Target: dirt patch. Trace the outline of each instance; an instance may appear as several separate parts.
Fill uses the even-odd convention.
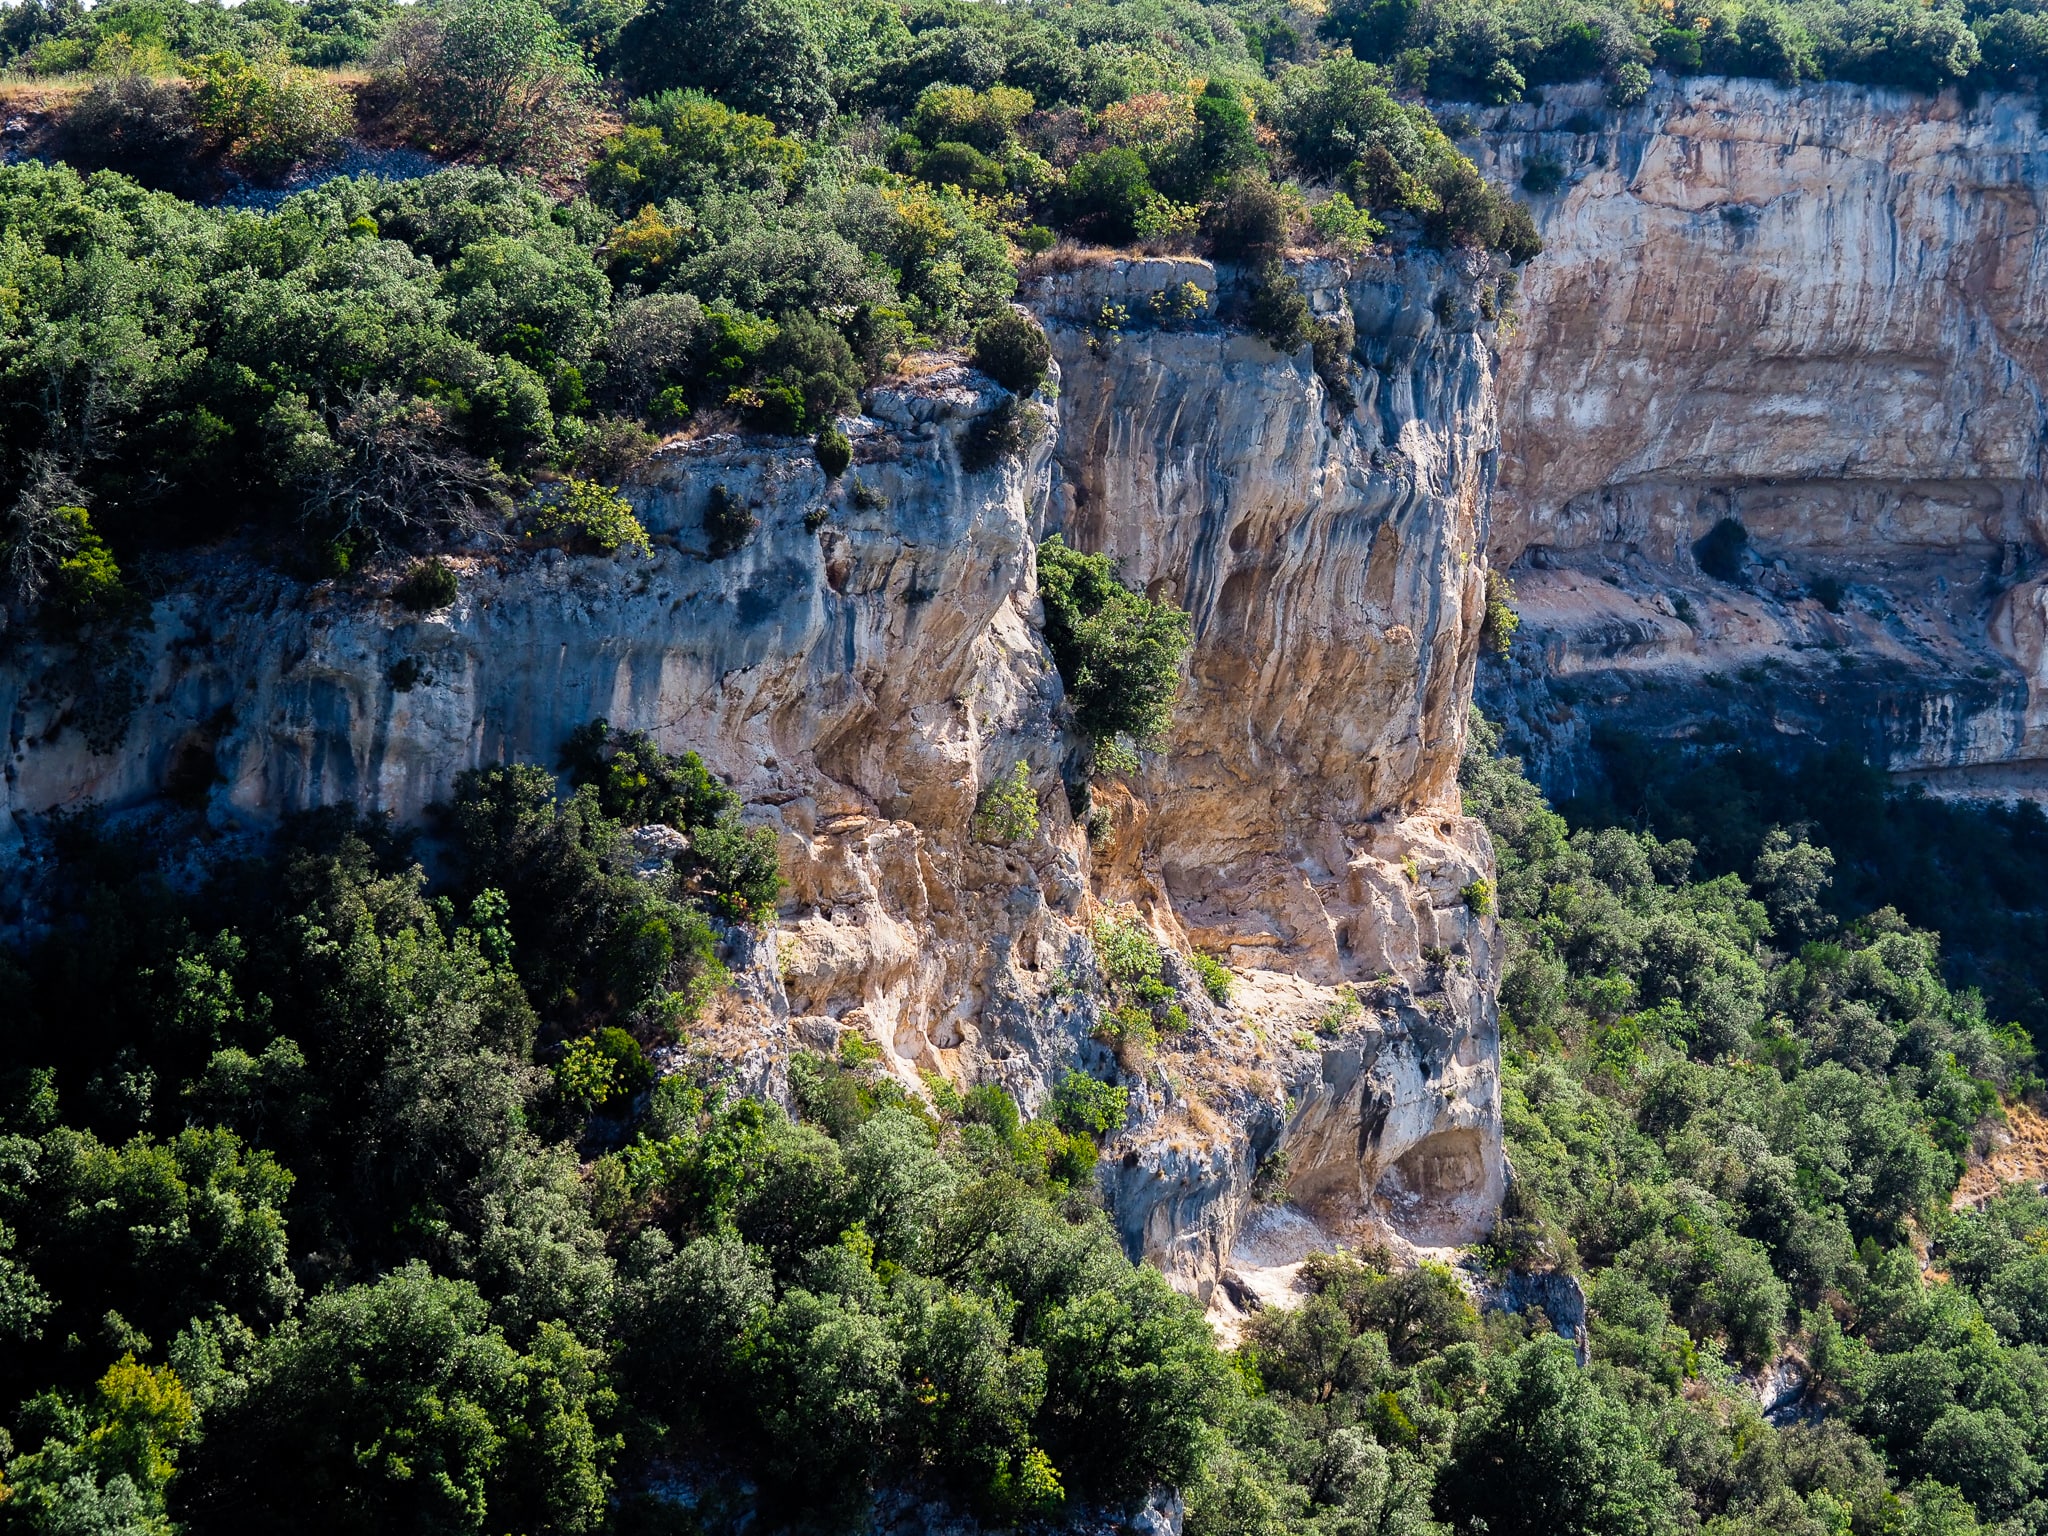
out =
[[[1991,1152],[1981,1161],[1971,1163],[1956,1191],[1952,1204],[1957,1208],[1981,1204],[2007,1183],[2020,1182],[2038,1187],[2048,1182],[2048,1118],[2032,1105],[2023,1101],[2006,1107],[2007,1127],[1994,1134]]]

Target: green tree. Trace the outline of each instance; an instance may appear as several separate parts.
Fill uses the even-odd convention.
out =
[[[324,1295],[263,1343],[245,1385],[213,1410],[221,1426],[209,1436],[194,1502],[214,1522],[279,1522],[317,1532],[413,1530],[467,1532],[536,1527],[571,1532],[596,1530],[603,1518],[615,1443],[600,1427],[613,1406],[598,1354],[558,1324],[543,1324],[530,1351],[522,1354],[489,1321],[487,1304],[472,1285],[440,1277],[416,1262],[374,1283]]]
[[[1122,584],[1107,556],[1082,554],[1054,533],[1039,548],[1040,590],[1046,613],[1046,637],[1063,679],[1077,726],[1098,744],[1125,735],[1142,747],[1158,742],[1169,728],[1181,662],[1193,640],[1189,615],[1169,603],[1153,602]]]
[[[835,111],[826,59],[796,9],[785,0],[654,0],[626,29],[620,44],[625,73],[648,94],[678,89],[700,91],[720,99],[735,110],[768,119],[784,131],[807,134],[818,129]]]
[[[1485,1531],[1500,1536],[1651,1536],[1676,1529],[1673,1508],[1676,1491],[1670,1474],[1650,1455],[1625,1407],[1602,1393],[1575,1363],[1569,1346],[1554,1338],[1532,1342],[1494,1367],[1489,1393],[1461,1417],[1437,1496],[1440,1514],[1460,1530]]]

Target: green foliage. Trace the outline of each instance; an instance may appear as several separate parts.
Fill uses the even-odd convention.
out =
[[[627,823],[662,822],[688,834],[689,850],[675,861],[674,872],[687,888],[731,921],[750,923],[770,922],[782,889],[775,831],[768,827],[744,828],[740,822],[740,798],[715,777],[693,751],[676,757],[662,752],[645,733],[616,731],[600,718],[574,732],[564,749],[563,763],[572,785],[594,792],[603,816]]]
[[[313,71],[291,64],[286,56],[274,53],[252,60],[230,51],[207,56],[200,64],[194,103],[195,122],[236,163],[258,178],[276,177],[300,164],[329,156],[355,124],[349,101],[329,80]]]
[[[1156,1042],[1159,1033],[1175,1033],[1186,1028],[1188,1021],[1175,987],[1166,974],[1166,953],[1139,918],[1121,920],[1105,915],[1096,918],[1091,935],[1104,986],[1104,1010],[1098,1033],[1129,1053],[1141,1054]]]
[[[318,1297],[302,1320],[270,1335],[250,1362],[246,1382],[226,1392],[211,1411],[221,1424],[209,1440],[193,1502],[216,1522],[287,1522],[300,1529],[341,1532],[402,1527],[478,1532],[529,1523],[576,1533],[599,1528],[618,1444],[598,1429],[613,1403],[599,1373],[602,1357],[559,1323],[543,1324],[524,1353],[490,1322],[488,1305],[473,1285],[441,1277],[415,1262],[375,1282]]]
[[[1129,1090],[1123,1087],[1101,1081],[1077,1070],[1070,1070],[1055,1090],[1048,1107],[1051,1118],[1062,1128],[1073,1134],[1083,1134],[1099,1138],[1112,1134],[1124,1124],[1128,1108]]]
[[[806,162],[801,141],[779,135],[769,119],[734,110],[698,91],[667,91],[631,104],[625,130],[602,145],[590,172],[591,191],[621,216],[674,199],[689,201],[717,192],[786,189]]]
[[[749,506],[722,485],[713,486],[708,496],[703,517],[709,559],[721,559],[741,548],[759,523]]]
[[[837,426],[829,425],[820,430],[814,442],[814,455],[829,479],[838,479],[850,467],[853,455],[851,440]]]
[[[1669,1471],[1652,1458],[1625,1406],[1601,1393],[1581,1371],[1563,1341],[1543,1339],[1494,1364],[1486,1397],[1460,1420],[1438,1496],[1441,1511],[1458,1526],[1523,1536],[1568,1531],[1595,1536],[1650,1536],[1675,1530],[1676,1483]]]
[[[1035,836],[1040,826],[1036,793],[1031,786],[1029,765],[1021,761],[1013,765],[1010,773],[988,784],[977,802],[973,820],[973,834],[978,840],[997,845],[1016,844]]]
[[[580,152],[581,120],[592,77],[581,52],[541,0],[450,0],[445,6],[405,14],[392,26],[379,51],[382,79],[428,143],[441,148],[480,154],[498,163],[540,169],[560,168]]]
[[[554,1070],[558,1087],[565,1097],[594,1108],[617,1098],[630,1098],[653,1082],[654,1070],[632,1036],[615,1026],[608,1026],[589,1036],[579,1037],[568,1044]]]
[[[1315,339],[1316,331],[1313,315],[1297,279],[1277,261],[1270,261],[1260,269],[1246,300],[1245,317],[1248,326],[1283,354],[1296,354]]]
[[[1515,589],[1508,577],[1489,567],[1486,574],[1484,618],[1482,624],[1480,642],[1482,649],[1504,660],[1510,653],[1514,636],[1520,625],[1520,616],[1515,607]]]
[[[526,536],[590,549],[603,554],[612,554],[624,548],[650,558],[652,552],[648,537],[627,500],[616,489],[571,477],[535,503]]]
[[[1624,108],[1647,94],[1650,64],[1678,72],[1761,76],[1789,84],[1801,78],[1834,78],[1932,92],[1966,80],[1988,80],[2014,68],[2013,54],[2031,59],[2024,46],[2000,52],[1993,42],[2025,31],[2013,24],[2021,11],[1838,3],[1816,0],[1761,7],[1712,6],[1674,26],[1659,15],[1597,0],[1550,8],[1511,1],[1459,18],[1403,0],[1341,0],[1321,22],[1324,37],[1347,43],[1359,59],[1391,67],[1406,83],[1425,87],[1432,95],[1487,102],[1513,101],[1528,88],[1604,75],[1609,103]]]
[[[198,1415],[193,1398],[171,1368],[142,1366],[131,1353],[123,1355],[97,1382],[90,1400],[75,1404],[48,1393],[31,1402],[24,1415],[24,1427],[43,1435],[40,1444],[7,1464],[9,1516],[15,1528],[38,1532],[112,1529],[156,1532],[173,1529],[166,1517],[166,1488],[177,1472],[176,1457],[196,1436]]]
[[[1050,346],[1041,328],[1030,317],[1008,306],[976,330],[974,338],[973,365],[1017,395],[1033,394],[1045,380],[1050,361]]]
[[[1373,244],[1386,238],[1387,228],[1369,212],[1356,206],[1344,192],[1336,191],[1310,209],[1310,223],[1318,238],[1330,245],[1349,254],[1358,254]]]
[[[1234,979],[1228,968],[1207,954],[1198,950],[1190,952],[1188,959],[1211,999],[1220,1005],[1229,1003]]]
[[[1142,157],[1132,148],[1109,148],[1081,156],[1067,173],[1063,214],[1066,225],[1103,244],[1126,244],[1135,239],[1147,213],[1158,200]]]
[[[455,571],[443,561],[417,561],[394,588],[392,594],[393,600],[411,611],[423,613],[450,606],[459,594],[459,581]]]
[[[1189,616],[1169,603],[1152,601],[1121,584],[1107,556],[1082,554],[1054,533],[1039,546],[1039,582],[1046,615],[1046,637],[1060,671],[1077,726],[1098,745],[1125,735],[1141,747],[1157,743],[1169,728],[1181,662],[1192,640]]]
[[[281,51],[295,64],[328,69],[365,59],[392,10],[383,0],[318,0],[305,4],[263,0],[251,6],[217,7],[200,0],[111,0],[90,8],[51,3],[11,9],[0,29],[0,63],[35,74],[91,73],[134,78],[175,72],[212,54],[231,50],[252,58]]]
[[[694,90],[718,98],[737,111],[761,116],[790,132],[816,131],[835,109],[826,60],[797,9],[783,0],[656,0],[626,27],[620,43],[621,63],[628,78],[644,91]]]

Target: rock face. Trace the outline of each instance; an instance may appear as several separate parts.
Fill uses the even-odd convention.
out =
[[[1492,334],[1479,319],[1485,274],[1422,259],[1303,272],[1316,310],[1356,324],[1343,409],[1312,365],[1214,319],[1237,301],[1206,263],[1125,261],[1042,275],[1026,296],[1045,315],[1062,376],[1057,401],[1026,404],[1026,447],[970,473],[961,446],[1002,392],[956,365],[877,392],[853,429],[855,467],[829,484],[803,444],[722,436],[669,447],[631,495],[657,547],[651,560],[480,550],[459,561],[462,591],[450,609],[414,616],[388,598],[393,576],[311,588],[224,555],[198,562],[129,642],[90,655],[18,632],[0,660],[0,703],[10,719],[4,858],[24,921],[42,813],[89,802],[120,808],[171,795],[224,832],[338,800],[417,821],[466,768],[520,757],[552,764],[568,732],[597,715],[700,753],[780,835],[787,896],[773,934],[734,956],[741,983],[690,1043],[760,1090],[777,1092],[788,1053],[862,1032],[910,1086],[924,1073],[1001,1082],[1032,1107],[1074,1063],[1110,1071],[1089,927],[1109,910],[1146,922],[1161,939],[1192,1022],[1150,1057],[1121,1063],[1134,1111],[1104,1161],[1105,1194],[1130,1247],[1204,1295],[1226,1265],[1259,1165],[1283,1149],[1298,1202],[1329,1230],[1425,1245],[1473,1238],[1489,1224],[1501,1186],[1493,928],[1470,893],[1492,868],[1483,833],[1458,815],[1455,776],[1476,649],[1486,509],[1495,456]],[[1060,680],[1037,630],[1036,543],[1049,529],[1120,559],[1127,578],[1190,609],[1196,640],[1171,740],[1132,778],[1096,780],[1092,839],[1072,812],[1077,746],[1065,729]],[[1038,796],[1041,830],[1013,848],[971,835],[979,794],[1023,762]],[[738,550],[714,557],[704,523],[714,495],[756,523]],[[1234,1001],[1212,1004],[1183,955],[1192,945],[1237,971]],[[1172,289],[1183,301],[1171,324],[1154,324],[1151,296]]]
[[[2041,573],[2044,400],[2048,400],[2048,144],[2032,101],[1996,96],[1973,106],[1864,88],[1700,79],[1659,82],[1645,103],[1617,114],[1589,86],[1556,90],[1542,106],[1509,108],[1480,140],[1483,168],[1504,181],[1562,176],[1558,190],[1531,199],[1547,249],[1525,272],[1519,331],[1502,346],[1500,478],[1490,546],[1495,564],[1513,566],[1525,622],[1515,668],[1482,670],[1481,704],[1505,715],[1550,790],[1568,794],[1588,787],[1590,733],[1601,726],[1679,736],[1731,718],[1744,739],[1794,750],[1815,739],[1845,742],[1939,788],[2048,787],[2048,677]],[[1735,582],[1704,573],[1692,546],[1725,517],[1739,521],[1750,539]]]

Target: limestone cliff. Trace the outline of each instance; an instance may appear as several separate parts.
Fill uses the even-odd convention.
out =
[[[1577,790],[1599,725],[1686,736],[1720,719],[1760,743],[1841,740],[1935,786],[2042,789],[2048,748],[2040,568],[2042,444],[2048,383],[2048,142],[2031,101],[1990,97],[1975,105],[1849,86],[1778,87],[1758,81],[1661,80],[1643,104],[1616,113],[1588,86],[1496,114],[1473,146],[1501,180],[1563,178],[1556,190],[1531,198],[1547,249],[1526,271],[1519,332],[1504,341],[1501,382],[1503,455],[1491,545],[1494,562],[1514,565],[1525,621],[1513,669],[1482,669],[1481,702],[1506,714],[1553,792]],[[1691,546],[1725,517],[1740,520],[1751,541],[1736,582],[1705,576]]]
[[[1088,929],[1099,910],[1135,911],[1176,951],[1202,947],[1236,969],[1235,1001],[1212,1006],[1178,954],[1169,962],[1192,1016],[1188,1031],[1122,1066],[1134,1108],[1105,1165],[1106,1194],[1129,1244],[1205,1295],[1226,1265],[1258,1163],[1285,1148],[1296,1200],[1331,1232],[1375,1231],[1420,1245],[1471,1238],[1486,1227],[1501,1188],[1492,930],[1463,894],[1491,871],[1483,835],[1458,815],[1454,777],[1477,642],[1478,566],[1495,455],[1492,328],[1479,318],[1485,273],[1420,258],[1303,273],[1317,309],[1355,319],[1350,407],[1341,409],[1311,364],[1218,321],[1235,301],[1207,263],[1112,262],[1042,275],[1027,294],[1053,336],[1061,386],[1028,408],[1030,446],[977,473],[962,467],[961,439],[1001,391],[943,358],[869,400],[848,477],[828,483],[803,443],[717,435],[670,446],[631,495],[657,545],[652,560],[473,549],[453,607],[418,617],[389,600],[393,574],[309,588],[248,561],[213,554],[180,571],[127,646],[90,654],[19,631],[0,660],[0,705],[9,717],[7,863],[26,900],[45,812],[181,800],[219,836],[338,800],[416,821],[466,767],[520,757],[552,763],[569,730],[597,715],[701,752],[780,836],[788,894],[773,934],[737,955],[742,981],[691,1044],[771,1093],[790,1050],[861,1031],[909,1085],[923,1072],[1005,1083],[1029,1106],[1076,1060],[1108,1069]],[[1075,821],[1060,680],[1037,630],[1035,546],[1049,529],[1120,559],[1126,576],[1191,611],[1196,641],[1172,738],[1132,779],[1097,780],[1095,840]],[[980,791],[1022,761],[1039,796],[1042,830],[1022,847],[992,848],[970,835]],[[748,507],[758,526],[738,551],[714,559],[702,526],[715,487]],[[1203,294],[1168,326],[1153,324],[1150,297],[1187,282]]]

